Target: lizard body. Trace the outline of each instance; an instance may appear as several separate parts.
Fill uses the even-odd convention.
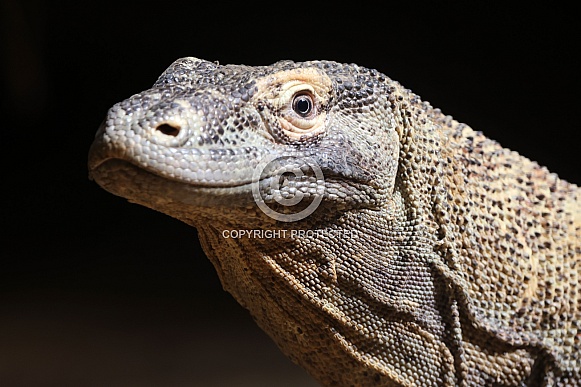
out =
[[[222,65],[193,58],[182,58],[165,71],[152,88],[113,106],[100,129],[88,157],[91,176],[105,189],[131,201],[165,213],[197,228],[204,250],[215,267],[223,285],[291,359],[302,366],[324,385],[420,385],[503,386],[580,385],[581,374],[581,191],[549,171],[449,117],[381,73],[360,66],[321,61],[298,63],[284,61],[261,67]]]

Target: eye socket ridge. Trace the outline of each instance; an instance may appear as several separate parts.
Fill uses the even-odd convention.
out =
[[[303,118],[311,118],[315,115],[316,111],[315,101],[313,95],[309,91],[305,90],[296,93],[292,99],[292,110],[298,115]]]

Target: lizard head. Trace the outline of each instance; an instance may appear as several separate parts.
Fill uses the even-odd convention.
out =
[[[285,351],[326,385],[344,385],[346,376],[383,386],[383,377],[403,385],[407,377],[380,370],[401,367],[405,376],[423,367],[440,370],[439,355],[447,350],[434,338],[442,332],[432,298],[437,292],[430,273],[430,246],[436,233],[434,223],[416,221],[431,210],[428,198],[438,193],[427,179],[438,179],[434,161],[438,147],[433,136],[421,136],[414,142],[413,131],[430,130],[430,117],[421,111],[430,109],[405,89],[378,72],[357,66],[322,61],[299,63],[285,61],[263,67],[223,65],[187,57],[173,63],[150,89],[112,106],[88,154],[91,177],[110,192],[169,215],[196,227],[204,251],[214,266],[223,285]],[[255,231],[273,231],[272,236],[241,238],[223,232],[243,229]],[[426,363],[425,357],[413,355],[415,348],[425,349],[432,363]]]
[[[271,66],[257,67],[218,64],[194,58],[183,58],[173,63],[160,77],[151,89],[135,95],[113,106],[99,130],[89,155],[89,167],[92,178],[108,191],[191,223],[209,208],[224,208],[223,215],[237,210],[263,217],[256,204],[272,214],[284,214],[275,220],[298,220],[296,214],[314,202],[325,208],[379,207],[393,188],[399,151],[395,114],[388,98],[391,85],[382,74],[361,67],[321,61],[300,63],[282,61]]]

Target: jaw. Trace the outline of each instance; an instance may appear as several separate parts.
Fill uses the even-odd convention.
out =
[[[203,229],[210,225],[251,228],[277,228],[277,218],[270,215],[266,208],[274,208],[282,213],[288,209],[284,206],[278,206],[272,197],[267,199],[269,191],[279,176],[265,176],[257,181],[250,178],[221,186],[195,183],[174,179],[169,179],[165,176],[143,168],[129,161],[118,158],[108,158],[103,161],[93,162],[90,169],[90,178],[99,184],[102,188],[115,195],[125,198],[130,202],[144,206],[171,216],[199,229]],[[301,208],[314,202],[312,198],[292,208]],[[303,222],[295,222],[292,226],[300,226]],[[327,206],[324,200],[320,207]]]
[[[127,199],[131,202],[139,204],[164,213],[190,224],[196,223],[195,219],[206,218],[205,214],[214,217],[224,216],[233,211],[246,211],[254,205],[251,189],[251,182],[242,182],[238,185],[224,186],[213,186],[197,185],[177,180],[168,180],[165,176],[161,176],[121,159],[113,158],[102,162],[90,170],[90,178],[94,180],[103,188],[113,194]]]
[[[114,127],[109,127],[103,124],[100,128],[92,145],[88,156],[89,177],[104,189],[113,194],[194,225],[196,219],[219,218],[223,208],[228,213],[237,208],[245,211],[253,205],[251,172],[256,162],[242,155],[241,149],[233,149],[225,154],[219,154],[211,149],[199,149],[172,147],[153,143],[137,136],[124,136]],[[260,157],[260,149],[254,149],[255,154]]]
[[[239,226],[260,228],[267,227],[278,227],[286,223],[286,228],[309,228],[315,223],[335,214],[338,209],[346,210],[366,207],[377,208],[382,201],[383,194],[370,186],[348,184],[343,180],[336,180],[328,178],[323,181],[312,175],[305,175],[299,180],[287,180],[289,185],[280,185],[281,173],[279,167],[262,175],[251,174],[236,180],[208,183],[208,178],[198,181],[184,180],[164,174],[152,168],[145,168],[133,160],[128,160],[111,152],[102,153],[104,148],[96,147],[91,153],[89,161],[90,178],[95,181],[104,189],[115,195],[176,218],[199,229],[209,224]],[[313,224],[305,226],[303,221],[308,219]],[[362,202],[348,199],[359,197]]]
[[[166,147],[143,157],[144,152],[135,155],[130,148],[111,140],[111,135],[101,128],[100,132],[92,146],[89,155],[89,166],[90,178],[111,193],[178,219],[196,227],[209,223],[248,224],[257,222],[261,225],[271,224],[276,220],[263,214],[265,202],[276,205],[284,194],[287,201],[302,189],[306,193],[307,201],[314,199],[305,189],[312,189],[313,184],[317,184],[317,177],[304,175],[302,179],[288,186],[280,187],[280,191],[274,187],[285,172],[291,170],[296,171],[305,166],[301,159],[306,156],[295,153],[291,158],[292,166],[285,163],[290,157],[281,151],[280,160],[263,149],[255,148],[250,157],[234,149],[223,158],[209,150],[186,152],[189,158],[185,160],[178,151]],[[184,162],[182,168],[174,168],[174,164]],[[322,194],[325,190],[320,186],[316,194]],[[163,152],[168,154],[159,156]]]

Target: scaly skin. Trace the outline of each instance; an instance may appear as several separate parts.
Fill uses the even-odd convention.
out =
[[[322,61],[299,63],[285,61],[262,67],[219,65],[190,57],[176,61],[150,89],[112,107],[88,155],[91,177],[108,191],[181,220],[197,228],[204,249],[216,269],[225,288],[239,301],[290,358],[305,368],[324,385],[459,385],[463,386],[580,385],[581,371],[581,195],[579,189],[525,158],[448,117],[384,75],[362,67]],[[257,234],[237,238],[232,230],[257,230]]]

